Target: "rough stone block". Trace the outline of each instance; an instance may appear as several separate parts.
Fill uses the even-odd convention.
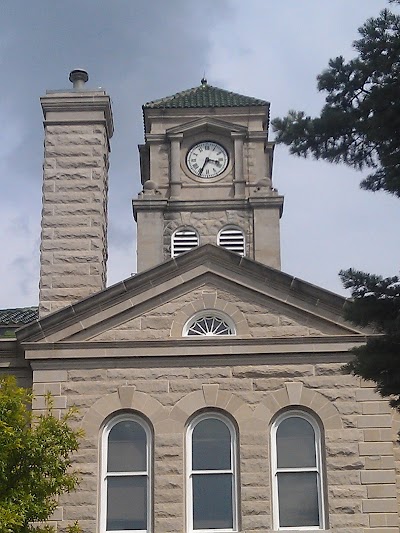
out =
[[[232,371],[230,367],[197,367],[189,369],[189,374],[190,378],[196,379],[205,380],[216,378],[231,378],[232,374]]]
[[[313,375],[313,365],[264,365],[262,366],[237,366],[232,368],[232,373],[233,377],[246,378],[244,377],[257,379],[257,383],[259,378],[281,377],[286,378]]]

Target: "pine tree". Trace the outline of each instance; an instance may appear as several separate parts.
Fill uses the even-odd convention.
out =
[[[367,168],[373,170],[361,183],[362,188],[373,191],[384,190],[400,198],[400,152],[399,148],[400,130],[400,17],[386,9],[376,18],[368,19],[359,30],[361,38],[352,43],[359,55],[348,62],[341,56],[329,60],[329,67],[318,78],[318,90],[327,93],[326,102],[319,117],[313,118],[306,116],[304,112],[290,111],[286,117],[273,119],[272,124],[277,135],[275,141],[289,145],[291,154],[305,157],[309,155],[334,163],[341,162],[360,170]]]
[[[363,189],[374,191],[382,190],[400,198],[400,16],[386,9],[376,18],[368,19],[359,30],[360,38],[352,44],[359,55],[347,63],[342,56],[329,60],[329,66],[318,78],[318,89],[326,93],[326,102],[318,118],[307,117],[304,112],[290,111],[286,117],[273,119],[272,124],[277,136],[275,141],[288,145],[292,154],[305,157],[309,156],[335,163],[343,163],[359,170],[369,169],[370,173],[360,184]],[[354,358],[345,366],[345,370],[364,379],[374,381],[380,394],[391,399],[391,405],[400,411],[400,277],[387,278],[350,269],[339,272],[345,288],[350,289],[352,296],[345,308],[345,319],[362,326],[372,326],[379,335],[370,337],[364,346],[352,350]],[[390,2],[400,4],[400,0]]]
[[[344,315],[346,319],[360,326],[372,326],[381,335],[368,339],[366,345],[351,350],[356,355],[343,369],[367,380],[375,381],[377,390],[383,397],[389,397],[391,406],[400,411],[400,278],[396,276],[385,278],[350,269],[339,273],[345,288],[351,289],[353,299],[346,303]]]

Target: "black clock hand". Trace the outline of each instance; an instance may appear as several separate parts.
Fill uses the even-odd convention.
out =
[[[208,157],[207,156],[202,167],[199,173],[200,177],[201,176],[204,169],[207,163],[210,161]]]

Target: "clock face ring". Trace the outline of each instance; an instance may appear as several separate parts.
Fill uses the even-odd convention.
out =
[[[186,158],[186,164],[191,173],[200,178],[207,179],[216,177],[222,174],[227,168],[229,160],[228,154],[225,148],[215,141],[203,141],[195,144],[188,152]]]

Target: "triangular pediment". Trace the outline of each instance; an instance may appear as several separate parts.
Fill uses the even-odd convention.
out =
[[[174,127],[167,130],[167,136],[179,134],[194,134],[206,131],[225,134],[233,132],[246,134],[248,130],[245,126],[235,124],[211,117],[204,117]]]
[[[271,268],[212,245],[205,245],[142,273],[138,274],[86,299],[35,322],[20,330],[17,335],[19,342],[44,344],[71,343],[97,343],[135,341],[145,342],[178,340],[182,341],[182,330],[185,322],[191,315],[202,309],[220,310],[228,314],[241,326],[237,328],[237,336],[231,342],[242,339],[257,339],[267,343],[282,339],[311,339],[356,336],[364,339],[365,333],[344,321],[341,316],[345,299],[330,292]]]

